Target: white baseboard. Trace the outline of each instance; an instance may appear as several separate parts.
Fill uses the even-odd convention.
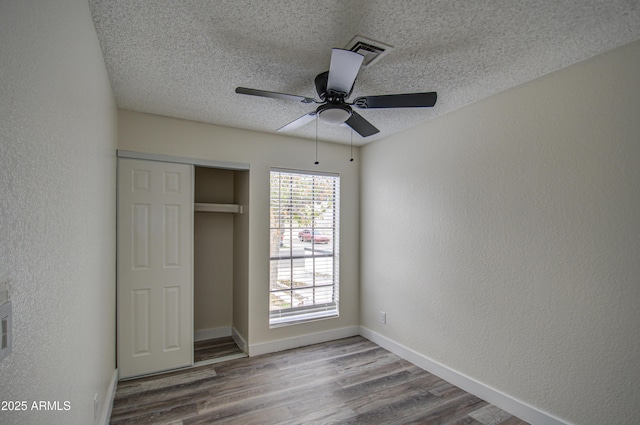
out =
[[[116,391],[118,379],[118,369],[114,369],[108,391],[103,402],[102,414],[98,420],[97,424],[102,425],[109,425],[109,423],[112,411],[113,403]]]
[[[247,345],[246,341],[242,336],[236,329],[235,327],[232,327],[232,337],[240,349],[245,353],[247,353]]]
[[[194,341],[200,341],[230,336],[232,336],[232,330],[231,326],[223,326],[221,327],[212,328],[206,329],[196,330],[194,333]]]
[[[410,362],[468,392],[523,420],[535,425],[570,425],[570,423],[562,420],[486,385],[448,367],[417,352],[382,335],[360,325],[359,334],[373,342]]]
[[[357,335],[359,334],[359,326],[348,327],[294,337],[273,341],[262,343],[250,344],[248,352],[249,356],[254,356],[291,349],[314,344]]]

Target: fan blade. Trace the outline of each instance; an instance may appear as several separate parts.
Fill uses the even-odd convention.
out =
[[[437,92],[426,92],[424,93],[396,94],[389,95],[371,96],[358,97],[353,102],[353,106],[364,109],[371,108],[401,108],[424,107],[432,107],[435,105],[437,98]]]
[[[263,97],[295,101],[303,103],[317,103],[315,99],[307,97],[268,91],[254,89],[242,87],[237,87],[235,90],[236,93]]]
[[[364,57],[361,55],[352,51],[334,48],[332,52],[327,84],[327,91],[332,90],[336,92],[344,93],[345,98],[350,94]]]
[[[283,131],[291,131],[301,127],[309,122],[314,120],[316,116],[316,112],[314,111],[302,116],[280,128],[277,130],[278,132]]]
[[[353,111],[351,116],[345,123],[358,133],[363,137],[367,137],[379,132],[379,130],[364,118],[360,115]]]

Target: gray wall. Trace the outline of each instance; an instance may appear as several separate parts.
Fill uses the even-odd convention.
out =
[[[0,280],[9,280],[12,286],[13,320],[13,353],[0,364],[0,400],[23,400],[28,402],[28,411],[0,411],[0,424],[94,424],[94,394],[98,399],[98,417],[103,414],[104,404],[115,367],[115,253],[116,111],[106,71],[86,0],[53,1],[3,0],[0,4],[0,189]],[[62,409],[67,400],[71,410],[50,412],[30,409],[33,401],[59,402]]]
[[[640,331],[640,71],[640,42],[636,42],[434,119],[427,123],[362,149],[361,232],[361,325],[477,381],[574,424],[638,423],[640,392]],[[378,324],[379,310],[387,312],[387,325]]]

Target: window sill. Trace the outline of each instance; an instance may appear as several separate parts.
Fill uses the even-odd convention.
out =
[[[275,328],[305,323],[314,321],[330,319],[339,317],[338,311],[333,310],[331,311],[325,311],[309,313],[286,317],[270,318],[269,324],[269,328]]]

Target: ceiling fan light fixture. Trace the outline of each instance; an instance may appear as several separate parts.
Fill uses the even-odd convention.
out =
[[[349,119],[352,114],[352,110],[350,106],[342,104],[323,104],[317,108],[317,113],[320,119],[328,123],[333,124],[339,124],[343,123]]]

